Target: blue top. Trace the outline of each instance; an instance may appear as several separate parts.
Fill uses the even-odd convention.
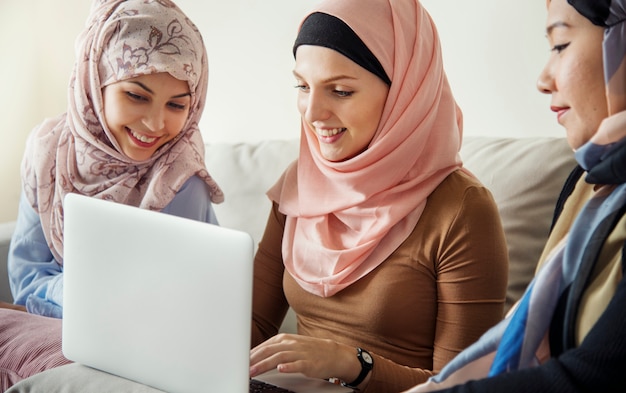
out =
[[[62,318],[63,268],[55,259],[45,239],[39,216],[31,206],[23,193],[20,200],[17,222],[12,238],[8,258],[8,269],[10,285],[15,304],[25,305],[29,313],[59,318]],[[211,203],[209,190],[205,182],[196,175],[185,182],[172,201],[161,212],[217,225],[218,222]]]

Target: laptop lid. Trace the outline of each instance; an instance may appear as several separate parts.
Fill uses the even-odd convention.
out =
[[[248,233],[76,194],[68,194],[64,204],[64,285],[63,352],[68,359],[172,393],[207,391],[247,392],[249,383],[248,375],[251,317],[253,241]]]

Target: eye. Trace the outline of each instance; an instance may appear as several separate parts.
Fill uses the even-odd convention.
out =
[[[181,104],[173,102],[171,102],[167,104],[170,108],[177,110],[184,110],[186,109],[186,105],[185,104]]]
[[[354,93],[354,91],[348,91],[335,89],[334,91],[333,89],[333,93],[340,97],[349,97],[353,95]]]
[[[298,84],[294,86],[297,89],[303,92],[307,92],[309,90],[308,86],[307,86],[303,84]]]
[[[551,49],[551,51],[558,53],[560,53],[567,48],[570,44],[571,43],[564,43],[566,44],[561,44],[553,46]]]
[[[133,100],[138,101],[147,101],[147,99],[146,98],[142,96],[129,91],[128,92],[127,90],[126,95]]]

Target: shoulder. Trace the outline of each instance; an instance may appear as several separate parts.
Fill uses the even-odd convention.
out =
[[[435,214],[452,219],[461,213],[468,214],[472,214],[488,211],[497,211],[496,203],[491,192],[477,179],[463,170],[457,170],[448,175],[444,180],[431,194],[428,198],[424,214]],[[477,209],[480,212],[473,212]]]
[[[183,184],[177,193],[177,195],[183,193],[204,193],[209,194],[209,190],[208,186],[205,181],[198,176],[194,175],[187,179]]]
[[[431,260],[444,260],[446,255],[460,255],[464,252],[472,255],[471,259],[480,259],[485,257],[484,253],[498,253],[498,259],[502,256],[499,252],[506,253],[506,247],[503,228],[498,208],[489,190],[477,179],[463,171],[457,170],[448,176],[429,197],[424,210],[415,228],[405,243],[413,245],[419,253],[425,252]]]
[[[478,180],[471,175],[461,170],[457,170],[449,175],[429,196],[423,212],[409,240],[422,239],[422,244],[428,243],[441,245],[454,238],[457,242],[468,241],[475,236],[483,236],[488,233],[502,237],[502,224],[496,203],[490,191]]]
[[[193,175],[181,187],[167,206],[161,211],[174,215],[206,222],[217,223],[211,201],[211,194],[208,186],[200,177]]]

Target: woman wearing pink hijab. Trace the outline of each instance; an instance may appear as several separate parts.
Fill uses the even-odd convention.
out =
[[[69,87],[67,112],[55,118],[46,120],[30,134],[22,167],[23,190],[17,222],[8,258],[9,279],[15,303],[24,306],[30,313],[62,318],[63,256],[63,198],[69,193],[76,193],[217,224],[212,204],[223,201],[220,189],[208,173],[204,163],[204,147],[198,125],[204,107],[208,77],[207,56],[202,38],[197,28],[172,1],[95,0],[85,29],[76,41],[77,59]]]
[[[438,35],[431,18],[417,0],[326,0],[303,19],[294,47],[298,108],[302,116],[300,156],[267,193],[274,204],[255,261],[251,378],[274,368],[283,373],[299,372],[314,378],[333,378],[364,392],[399,391],[424,381],[502,318],[507,276],[507,249],[496,206],[489,191],[464,169],[459,155],[462,132],[461,116],[444,73]],[[298,334],[276,334],[290,305],[297,315]]]

